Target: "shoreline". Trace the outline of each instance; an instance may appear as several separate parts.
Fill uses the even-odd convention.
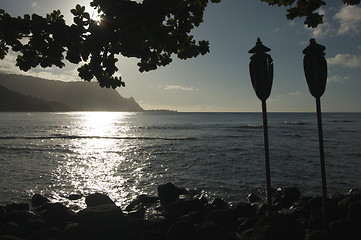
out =
[[[292,240],[305,239],[309,240],[324,239],[322,207],[322,197],[302,196],[298,188],[285,188],[274,190],[272,196],[272,233],[270,230],[266,204],[255,194],[249,194],[248,203],[242,202],[231,205],[220,198],[216,198],[210,201],[200,192],[178,187],[171,183],[167,183],[158,186],[158,196],[140,195],[122,210],[108,195],[97,193],[91,194],[85,197],[86,208],[76,212],[58,202],[53,202],[38,193],[32,196],[31,203],[12,203],[5,205],[0,205],[0,239],[13,240],[27,239],[31,240],[52,239],[60,240],[94,239],[120,239],[149,240],[153,239],[168,240],[187,239],[201,240],[205,239],[244,240],[268,240],[271,234],[271,239],[281,240],[285,239]],[[337,193],[327,199],[330,240],[342,239],[355,240],[361,237],[361,190],[350,190],[347,194]],[[85,196],[73,194],[67,197],[71,200],[75,201]]]

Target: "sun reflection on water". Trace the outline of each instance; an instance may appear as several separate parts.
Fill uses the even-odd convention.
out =
[[[54,180],[54,189],[62,189],[63,193],[58,193],[59,197],[62,202],[67,200],[62,195],[67,195],[74,193],[86,195],[90,193],[99,192],[108,194],[119,205],[124,205],[125,201],[129,201],[129,197],[130,191],[135,192],[139,192],[139,190],[133,187],[130,190],[127,184],[129,173],[123,171],[123,165],[130,165],[125,162],[133,159],[126,159],[124,153],[130,147],[126,145],[124,138],[128,137],[129,125],[126,118],[129,113],[109,112],[85,112],[79,113],[75,116],[78,120],[73,128],[72,134],[79,137],[72,138],[72,148],[73,153],[62,162],[53,174]],[[141,169],[137,169],[130,174],[140,176],[132,176],[136,178],[141,177]],[[84,198],[81,202],[75,202],[74,206],[85,207]],[[68,202],[69,206],[72,203]]]

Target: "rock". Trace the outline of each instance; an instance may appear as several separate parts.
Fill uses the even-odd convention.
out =
[[[238,240],[238,238],[234,232],[230,231],[223,227],[211,221],[205,221],[205,222],[196,228],[196,239],[199,240]]]
[[[199,199],[192,199],[190,200],[179,200],[170,204],[167,205],[160,208],[162,211],[162,215],[170,219],[176,219],[189,213],[194,212],[201,212],[205,210],[205,207]]]
[[[1,240],[22,240],[24,239],[15,236],[9,235],[3,235],[5,236],[1,236]]]
[[[258,220],[258,218],[254,217],[252,218],[245,218],[238,227],[237,229],[237,233],[242,234],[246,231],[254,227]]]
[[[60,203],[48,203],[44,205],[38,210],[42,209],[40,210],[42,211],[38,214],[44,219],[45,222],[51,226],[56,227],[60,229],[64,228],[68,222],[78,222],[78,217],[76,213],[69,209],[64,205]]]
[[[216,210],[229,209],[230,207],[230,205],[222,199],[220,198],[216,198],[214,199],[209,203],[207,207],[210,209],[208,210]]]
[[[125,211],[132,211],[137,210],[141,207],[146,206],[150,206],[156,203],[159,199],[158,197],[149,196],[144,194],[143,194],[141,195],[140,195],[135,199],[131,202],[130,203],[125,209]]]
[[[231,209],[224,209],[220,210],[214,210],[208,213],[207,219],[231,231],[235,232],[239,224],[238,219],[236,212]]]
[[[253,229],[253,238],[251,239],[258,240],[264,240],[268,239],[281,240],[304,240],[304,228],[300,222],[296,219],[292,217],[280,215],[272,215],[272,233],[269,226],[270,221],[269,218],[260,218],[259,220]]]
[[[332,240],[341,240],[345,239],[350,240],[360,240],[361,232],[361,224],[359,221],[352,219],[342,219],[335,221],[331,222],[330,227],[330,236]]]
[[[16,211],[29,211],[30,208],[28,203],[14,203],[6,205],[6,209],[10,212],[15,210]]]
[[[246,203],[239,203],[232,207],[233,210],[236,214],[238,218],[248,218],[255,217],[257,212],[257,209],[250,204]]]
[[[184,239],[191,240],[196,240],[195,230],[192,224],[188,222],[184,221],[177,221],[170,227],[167,233],[167,239],[176,240],[186,240]]]
[[[116,205],[115,204],[107,195],[100,193],[93,193],[95,194],[91,194],[86,197],[85,202],[87,206],[87,207],[91,207],[99,205],[110,204]]]
[[[249,203],[255,203],[261,200],[260,197],[255,194],[251,193],[252,194],[248,194],[247,198]]]
[[[299,200],[301,195],[299,189],[295,187],[291,188],[280,188],[275,191],[272,193],[272,197],[273,205],[279,209],[289,208],[295,201]]]
[[[64,238],[64,232],[56,228],[47,228],[49,229],[44,229],[37,232],[28,237],[27,240],[63,240]]]
[[[356,202],[351,202],[348,206],[348,213],[347,217],[351,219],[355,219],[356,220],[361,221],[361,201],[354,201]]]
[[[305,239],[306,240],[325,240],[324,232],[319,230],[315,230],[317,231],[313,231],[310,233],[306,234]]]
[[[33,207],[38,207],[46,203],[50,202],[50,200],[44,196],[39,194],[34,194],[31,200],[31,203]]]
[[[1,226],[0,231],[0,236],[5,235],[20,236],[21,232],[19,227],[17,223],[13,222],[8,222]]]
[[[77,200],[81,199],[83,196],[82,194],[70,194],[67,198],[70,200],[74,201]]]
[[[172,183],[168,182],[168,183],[158,186],[158,194],[160,201],[162,205],[166,205],[176,201],[181,194],[188,194],[188,192],[186,189],[177,187]]]
[[[96,205],[95,206],[89,207],[78,212],[79,219],[79,223],[82,224],[87,225],[91,227],[110,227],[116,225],[124,219],[124,215],[122,210],[119,207],[112,203],[108,204]]]

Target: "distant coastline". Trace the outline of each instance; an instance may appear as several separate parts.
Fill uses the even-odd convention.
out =
[[[0,98],[1,102],[0,107],[0,112],[49,112],[72,111],[96,111],[131,112],[141,112],[145,110],[137,103],[133,97],[127,98],[122,97],[117,91],[113,89],[101,88],[98,84],[93,82],[89,83],[83,82],[65,82],[20,75],[14,75],[0,74]]]
[[[162,112],[167,113],[175,113],[179,111],[175,110],[163,109],[154,109],[152,110],[144,110],[147,112],[159,112],[164,113]]]

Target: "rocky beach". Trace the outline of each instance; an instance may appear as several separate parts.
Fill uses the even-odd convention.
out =
[[[285,188],[275,189],[272,194],[273,212],[271,219],[268,215],[267,207],[256,194],[250,194],[247,201],[231,205],[218,197],[210,200],[205,197],[202,191],[180,188],[171,183],[167,183],[158,186],[158,196],[140,195],[124,209],[119,208],[106,194],[96,193],[85,196],[75,194],[67,196],[71,200],[78,200],[84,197],[87,208],[75,211],[59,202],[52,202],[46,197],[36,193],[28,203],[13,203],[0,206],[0,240],[19,240],[23,239],[32,240],[66,240],[91,239],[174,240],[182,239],[195,240],[232,240],[305,239],[310,240],[325,239],[322,209],[322,197],[302,196],[298,188]],[[328,217],[330,234],[329,239],[336,240],[346,239],[351,240],[359,240],[361,236],[361,190],[351,190],[347,193],[336,193],[327,200]]]

